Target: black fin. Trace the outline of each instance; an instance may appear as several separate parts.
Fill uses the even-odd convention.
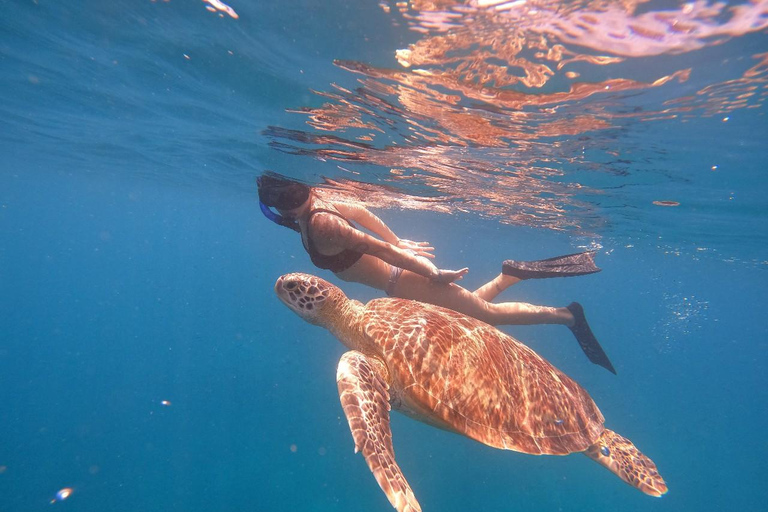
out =
[[[505,260],[502,265],[502,273],[522,279],[531,279],[580,276],[598,272],[602,270],[595,265],[594,258],[595,251],[585,252],[565,255],[542,260],[528,261]]]
[[[578,302],[573,302],[566,308],[571,312],[574,317],[575,321],[574,325],[570,328],[584,352],[592,363],[599,365],[605,368],[615,374],[617,373],[604,351],[592,332],[588,324],[583,311],[583,307]]]

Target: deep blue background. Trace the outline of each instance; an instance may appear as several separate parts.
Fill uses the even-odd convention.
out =
[[[330,64],[335,57],[391,65],[391,49],[414,35],[392,30],[375,4],[361,6],[288,3],[238,7],[238,22],[206,12],[201,2],[34,3],[0,2],[0,71],[3,95],[0,155],[0,512],[33,511],[51,507],[80,511],[391,510],[354,447],[335,392],[335,364],[344,348],[325,331],[299,321],[273,297],[274,278],[287,271],[314,271],[294,234],[264,221],[257,208],[253,179],[264,166],[314,166],[314,162],[272,153],[258,135],[266,125],[297,126],[304,122],[283,109],[318,102],[308,91],[351,79]],[[768,503],[765,426],[768,421],[765,248],[760,243],[716,244],[729,235],[727,219],[711,208],[708,231],[687,202],[711,206],[702,190],[750,198],[738,215],[752,225],[758,239],[765,236],[764,151],[724,152],[720,164],[735,170],[723,181],[673,188],[681,209],[650,209],[627,227],[615,223],[601,241],[600,274],[577,279],[521,283],[502,297],[561,306],[578,299],[620,374],[616,377],[588,363],[567,330],[553,326],[506,328],[587,387],[605,415],[609,427],[630,438],[657,463],[671,490],[661,501],[644,496],[584,457],[536,457],[497,451],[394,415],[393,428],[397,458],[425,511],[587,510],[674,511],[760,510]],[[470,266],[465,285],[472,288],[496,274],[503,258],[537,258],[567,252],[592,240],[574,235],[507,226],[468,214],[445,215],[388,211],[377,212],[402,236],[433,241],[442,267]],[[765,125],[762,109],[745,115],[734,136],[721,137],[724,148],[758,148]],[[703,161],[718,149],[692,140],[670,162]],[[364,301],[378,295],[370,289],[344,284],[347,294]],[[60,487],[75,487],[72,498],[51,506],[50,500]],[[677,235],[678,252],[657,239],[660,231]],[[709,140],[715,121],[701,122],[702,140]]]

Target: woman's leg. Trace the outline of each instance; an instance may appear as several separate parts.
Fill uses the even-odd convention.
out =
[[[501,273],[495,278],[490,281],[473,292],[477,296],[486,301],[491,302],[502,292],[511,286],[521,281],[519,278]]]
[[[394,295],[401,298],[416,300],[448,308],[476,318],[492,325],[560,324],[570,326],[574,324],[574,317],[568,309],[534,305],[520,302],[508,302],[496,304],[487,301],[475,294],[453,283],[448,285],[435,283],[424,277],[404,270],[394,289]]]
[[[492,325],[562,324],[569,327],[587,356],[594,363],[602,366],[615,374],[616,371],[589,327],[581,306],[577,303],[573,303],[567,308],[558,308],[515,302],[508,302],[496,304],[484,300],[479,296],[453,283],[447,285],[434,283],[428,279],[408,271],[403,271],[394,288],[394,296],[416,300],[448,308],[478,319]]]

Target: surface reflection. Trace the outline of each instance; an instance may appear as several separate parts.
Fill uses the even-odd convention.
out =
[[[667,10],[652,10],[645,1],[577,2],[477,0],[465,3],[415,0],[410,2],[380,2],[380,6],[394,23],[421,34],[418,40],[406,48],[393,50],[393,68],[374,67],[361,62],[337,61],[335,65],[358,76],[354,91],[335,85],[317,94],[326,100],[321,106],[292,110],[307,116],[308,131],[291,131],[272,126],[267,132],[273,148],[293,154],[314,156],[320,159],[372,164],[390,168],[389,182],[378,195],[412,185],[432,198],[428,201],[408,201],[407,208],[434,208],[437,202],[454,211],[468,211],[494,217],[504,222],[556,229],[595,230],[605,223],[588,198],[606,193],[583,182],[584,173],[624,174],[633,161],[625,159],[614,167],[619,155],[613,148],[616,137],[631,132],[639,122],[681,121],[761,107],[766,95],[768,52],[747,56],[749,63],[739,76],[716,82],[693,67],[690,58],[658,59],[694,52],[768,27],[768,0],[755,0],[732,6],[723,3],[689,2]],[[374,197],[368,189],[364,201]]]

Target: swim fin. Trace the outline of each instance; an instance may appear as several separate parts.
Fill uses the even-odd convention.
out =
[[[575,320],[574,326],[569,327],[573,333],[582,349],[592,363],[599,365],[605,368],[615,374],[617,373],[604,351],[592,332],[588,324],[584,314],[583,307],[577,302],[572,302],[567,308],[573,316]]]
[[[522,280],[546,278],[579,276],[594,273],[602,270],[594,264],[594,255],[596,251],[584,252],[555,257],[543,260],[527,261],[505,260],[502,265],[502,273]]]

